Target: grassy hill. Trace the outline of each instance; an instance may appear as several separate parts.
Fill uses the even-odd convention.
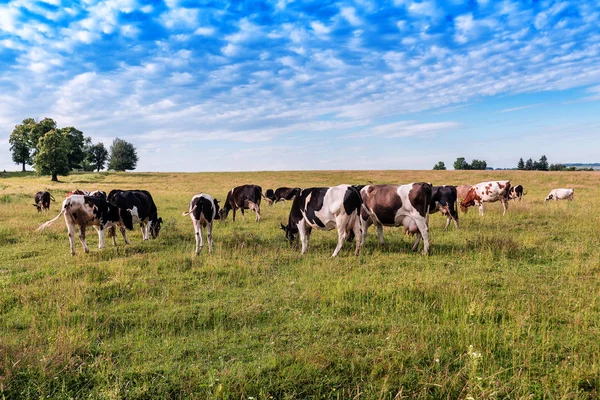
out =
[[[315,172],[75,174],[54,185],[46,178],[15,174],[0,178],[0,391],[5,398],[187,398],[262,399],[349,398],[372,399],[417,398],[598,398],[600,394],[600,261],[599,172],[442,171],[325,171]],[[514,184],[523,184],[527,193],[521,203],[511,203],[507,216],[501,217],[501,204],[487,205],[484,218],[474,209],[460,216],[461,230],[441,231],[446,220],[439,215],[430,216],[431,256],[410,253],[412,241],[396,229],[386,229],[386,244],[379,248],[373,228],[361,256],[352,256],[352,244],[346,244],[337,259],[330,258],[338,236],[333,232],[313,232],[307,256],[286,244],[278,223],[286,221],[290,204],[263,205],[263,221],[258,225],[252,216],[217,223],[214,230],[215,252],[194,257],[193,229],[189,217],[181,217],[194,193],[207,192],[223,201],[228,190],[237,184],[256,183],[263,187],[292,186],[324,186],[345,183],[430,181],[434,184],[475,183],[489,179],[511,179]],[[142,243],[139,229],[129,234],[132,244],[127,247],[119,236],[117,246],[98,251],[96,232],[88,228],[89,255],[76,243],[77,256],[70,256],[65,225],[60,221],[43,233],[34,229],[58,213],[64,193],[72,189],[145,188],[152,193],[165,224],[158,239]],[[37,214],[32,202],[35,191],[48,189],[58,201],[47,215]],[[554,187],[575,187],[575,202],[543,202],[546,195]]]

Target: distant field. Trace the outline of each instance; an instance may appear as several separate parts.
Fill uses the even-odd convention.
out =
[[[54,185],[45,177],[0,174],[0,392],[4,398],[56,398],[155,399],[168,398],[279,399],[333,398],[346,399],[453,398],[599,398],[600,386],[600,172],[446,171],[326,171],[316,172],[75,174]],[[430,217],[431,256],[411,253],[412,240],[398,230],[386,229],[386,244],[379,248],[373,228],[360,257],[353,256],[353,245],[347,242],[337,259],[330,258],[338,236],[333,232],[313,232],[306,257],[287,244],[278,223],[286,221],[290,204],[263,205],[263,220],[258,225],[252,216],[215,223],[215,252],[194,257],[193,229],[189,217],[182,217],[192,195],[204,191],[223,201],[228,190],[237,184],[256,183],[265,189],[281,186],[328,186],[343,183],[406,183],[425,180],[436,184],[475,183],[489,179],[509,179],[527,192],[522,203],[511,203],[507,215],[502,218],[500,203],[487,205],[484,218],[474,209],[460,216],[461,230],[441,231],[446,220],[438,214]],[[165,223],[158,239],[142,243],[139,229],[129,234],[132,245],[117,244],[98,251],[95,231],[88,227],[89,255],[76,243],[77,256],[70,256],[65,225],[62,220],[44,232],[34,232],[39,225],[57,214],[66,191],[77,188],[95,190],[144,188],[152,193]],[[57,200],[48,215],[37,214],[31,200],[37,190],[49,190]],[[575,187],[575,202],[544,202],[545,196],[554,187]]]

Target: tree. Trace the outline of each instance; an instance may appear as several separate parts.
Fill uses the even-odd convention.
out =
[[[83,162],[85,158],[84,146],[86,141],[81,131],[73,127],[66,127],[59,130],[65,136],[69,143],[68,157],[69,165],[69,170],[79,169],[83,169]]]
[[[533,170],[534,168],[534,163],[532,159],[530,158],[526,161],[525,166],[525,170]]]
[[[547,159],[548,158],[544,155],[542,155],[538,163],[538,170],[547,171],[548,171],[549,167]]]
[[[92,145],[90,144],[86,151],[86,161],[90,166],[92,171],[95,170],[99,172],[105,165],[108,158],[108,152],[103,143],[99,143]]]
[[[524,170],[525,168],[525,164],[522,158],[520,158],[518,163],[517,168],[519,170]]]
[[[566,168],[567,167],[563,164],[557,163],[559,164],[550,164],[549,166],[549,170],[552,171],[564,171]]]
[[[39,150],[38,143],[39,145],[39,139],[49,132],[57,128],[56,122],[50,118],[45,118],[39,122],[35,123],[35,120],[31,119],[27,119],[33,121],[34,125],[32,128],[29,139],[30,139],[30,144],[32,151],[31,157],[35,158]]]
[[[32,119],[25,119],[22,123],[16,126],[10,136],[9,141],[11,146],[10,149],[12,153],[12,160],[17,164],[22,164],[22,171],[26,172],[26,164],[32,165],[31,148],[32,150],[30,139],[32,129],[35,125],[35,121]]]
[[[115,138],[110,149],[110,157],[108,167],[108,169],[119,171],[131,170],[135,169],[138,159],[137,153],[135,147],[131,144],[119,138]]]
[[[454,169],[457,170],[466,170],[470,169],[470,165],[466,162],[464,157],[461,157],[457,158],[453,165]]]
[[[70,172],[68,159],[69,147],[69,142],[65,135],[58,130],[51,130],[43,136],[39,138],[37,146],[37,153],[34,158],[34,165],[37,172],[41,175],[52,174],[52,181],[58,181],[58,175],[66,175]]]
[[[438,163],[434,165],[433,170],[446,170],[445,163],[443,161],[439,161]]]
[[[473,159],[471,163],[471,168],[469,169],[476,170],[485,170],[487,167],[487,163],[485,160],[481,160]]]

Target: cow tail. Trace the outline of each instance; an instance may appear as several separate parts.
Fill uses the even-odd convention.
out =
[[[62,209],[58,215],[54,218],[51,220],[46,222],[36,229],[36,232],[42,230],[46,228],[56,221],[58,219],[64,214],[66,210],[69,205],[69,203],[65,204],[64,204]]]
[[[182,215],[183,216],[187,216],[194,212],[197,207],[197,203],[194,207],[187,212],[183,212]]]
[[[55,202],[56,201],[52,195],[51,193],[50,196],[51,200]]]

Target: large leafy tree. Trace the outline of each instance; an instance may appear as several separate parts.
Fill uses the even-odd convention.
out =
[[[487,163],[485,160],[481,160],[473,159],[471,163],[471,168],[469,169],[476,170],[485,170],[487,167]]]
[[[461,157],[457,158],[453,165],[454,169],[457,170],[469,170],[471,166],[469,163],[467,163],[464,157]]]
[[[68,156],[69,167],[71,170],[78,169],[82,169],[84,160],[86,155],[84,151],[84,147],[86,142],[86,139],[81,131],[73,127],[66,127],[59,130],[66,138],[69,144]]]
[[[108,169],[119,171],[132,170],[136,168],[138,157],[135,147],[130,143],[119,138],[115,138],[110,149],[110,157],[108,167]]]
[[[69,141],[63,133],[56,129],[48,132],[39,139],[37,145],[37,152],[34,158],[34,165],[37,172],[42,175],[46,175],[50,174],[52,177],[52,181],[58,181],[58,175],[67,175],[70,171],[68,158],[69,150]]]
[[[108,151],[105,147],[103,143],[97,143],[89,146],[86,150],[86,161],[91,166],[91,170],[95,170],[99,172],[102,168],[103,169],[108,159]]]
[[[10,149],[12,153],[12,160],[17,164],[21,164],[23,173],[26,171],[26,164],[31,165],[32,161],[31,152],[32,152],[32,148],[30,139],[32,131],[36,125],[35,120],[30,118],[23,120],[23,122],[15,127],[9,138],[9,142],[11,146]]]
[[[39,139],[49,132],[57,129],[57,124],[53,119],[49,118],[44,118],[44,119],[36,123],[31,131],[29,139],[32,151],[31,156],[34,159],[39,150]]]

